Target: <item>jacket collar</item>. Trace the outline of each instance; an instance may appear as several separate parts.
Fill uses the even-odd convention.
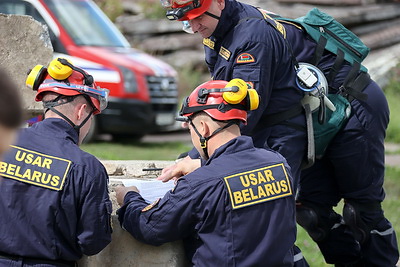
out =
[[[231,140],[214,151],[214,152],[210,157],[205,163],[204,165],[209,165],[213,160],[217,159],[222,155],[232,154],[240,151],[252,148],[254,148],[253,142],[250,136],[240,136]]]
[[[62,119],[58,118],[48,118],[40,122],[34,124],[31,128],[34,129],[40,134],[44,136],[52,136],[63,139],[68,139],[72,140],[75,144],[78,144],[79,137],[77,132],[69,123]]]
[[[237,0],[225,0],[225,7],[222,11],[221,14],[220,19],[214,32],[212,36],[218,40],[222,39],[239,21],[238,2],[235,1]]]

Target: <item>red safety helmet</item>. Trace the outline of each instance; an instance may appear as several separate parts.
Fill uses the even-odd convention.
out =
[[[48,68],[44,68],[42,65],[38,65],[33,68],[27,77],[26,84],[37,92],[35,99],[37,101],[42,101],[45,92],[53,92],[65,96],[86,95],[88,100],[90,101],[94,109],[93,114],[98,114],[107,107],[107,104],[109,91],[110,90],[98,87],[94,81],[92,76],[88,74],[83,70],[74,66],[68,61],[62,58],[56,58],[49,64]]]
[[[247,122],[246,100],[242,99],[239,103],[232,104],[232,99],[228,99],[229,103],[227,102],[225,93],[236,93],[235,86],[238,91],[238,87],[243,87],[244,86],[245,94],[247,94],[247,86],[245,82],[239,79],[235,79],[230,82],[219,80],[214,80],[206,82],[200,85],[185,99],[180,112],[180,116],[190,117],[192,115],[197,112],[203,111],[214,119],[222,121],[231,120],[240,120],[245,123]],[[239,80],[241,82],[240,86],[236,85]]]
[[[190,20],[200,16],[208,10],[213,0],[160,0],[163,7],[171,9],[168,10],[166,15],[168,19],[181,21]]]

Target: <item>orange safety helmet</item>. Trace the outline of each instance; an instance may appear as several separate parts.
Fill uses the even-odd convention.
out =
[[[176,20],[180,21],[191,20],[195,18],[200,16],[208,10],[213,0],[160,0],[163,7],[170,9],[166,12],[166,17],[170,20]]]
[[[253,89],[248,89],[248,85],[242,79],[234,79],[229,82],[221,80],[214,80],[206,82],[198,86],[184,101],[179,116],[189,117],[197,112],[204,111],[211,117],[214,119],[222,121],[231,120],[239,120],[246,124],[247,120],[247,110],[253,110],[258,108],[259,98],[257,92]]]
[[[94,109],[93,114],[95,115],[101,113],[101,111],[105,109],[107,105],[109,90],[98,87],[94,81],[92,76],[88,74],[83,70],[74,66],[67,60],[63,58],[57,58],[50,62],[48,68],[45,68],[41,65],[36,65],[30,72],[26,81],[27,86],[38,92],[37,93],[35,99],[37,101],[42,101],[45,92],[53,92],[61,95],[68,96],[82,95],[87,96],[88,101],[90,101]]]

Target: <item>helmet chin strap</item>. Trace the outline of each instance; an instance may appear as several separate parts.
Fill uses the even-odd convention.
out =
[[[211,17],[217,20],[221,19],[220,18],[220,17],[211,13],[207,11],[203,13],[206,14]]]
[[[209,159],[208,151],[207,146],[207,141],[220,132],[225,129],[237,123],[235,121],[231,121],[224,126],[217,129],[209,136],[207,137],[202,136],[197,129],[193,123],[191,119],[189,119],[189,122],[193,128],[196,134],[199,136],[200,140],[200,145],[203,150],[205,157],[206,160]]]
[[[91,116],[93,114],[94,110],[92,108],[92,110],[82,122],[81,124],[77,125],[72,122],[69,118],[55,108],[57,106],[63,105],[67,103],[71,102],[74,100],[75,96],[71,97],[63,97],[62,95],[58,95],[54,100],[43,102],[43,105],[46,109],[44,113],[45,113],[49,110],[50,110],[55,113],[61,117],[65,120],[72,126],[79,136],[80,132],[80,129],[84,126]],[[62,99],[64,99],[67,101],[63,102],[58,102]]]

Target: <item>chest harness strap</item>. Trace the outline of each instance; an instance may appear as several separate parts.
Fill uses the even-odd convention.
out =
[[[78,96],[68,96],[58,95],[54,100],[43,102],[43,105],[45,109],[45,113],[49,110],[53,111],[55,113],[61,117],[69,123],[74,129],[78,134],[79,137],[81,127],[83,127],[89,119],[95,110],[93,108],[92,110],[82,122],[81,124],[77,125],[72,122],[69,118],[55,108],[57,106],[63,105],[71,102]],[[88,102],[90,103],[89,99]]]

